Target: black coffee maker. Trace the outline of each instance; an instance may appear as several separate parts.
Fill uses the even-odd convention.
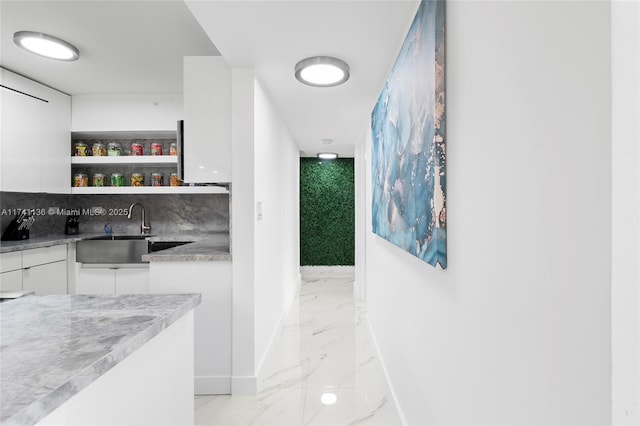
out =
[[[66,219],[65,228],[65,234],[68,235],[76,235],[80,233],[79,230],[79,215],[67,215]]]

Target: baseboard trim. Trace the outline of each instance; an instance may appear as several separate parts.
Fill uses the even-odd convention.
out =
[[[376,338],[371,327],[370,322],[367,317],[366,327],[370,341],[371,342],[377,358],[381,366],[385,380],[385,384],[388,392],[391,396],[402,425],[407,426],[408,424],[397,396],[395,392],[389,376],[388,371],[383,358],[382,358]]]
[[[282,333],[284,326],[286,320],[292,307],[296,297],[300,291],[302,279],[302,275],[300,273],[296,275],[297,281],[293,293],[288,298],[286,304],[286,308],[282,314],[276,327],[270,339],[265,352],[257,368],[256,383],[257,390],[261,388],[264,377],[264,365],[269,356],[271,355]]]
[[[355,266],[334,265],[336,266],[301,266],[300,269],[302,275],[309,273],[342,273],[355,274]]]
[[[231,377],[225,376],[196,376],[194,382],[194,391],[196,395],[231,394]]]
[[[235,376],[231,378],[231,395],[256,395],[258,389],[257,385],[258,381],[256,376]]]

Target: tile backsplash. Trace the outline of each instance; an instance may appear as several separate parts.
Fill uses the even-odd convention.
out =
[[[65,222],[67,210],[80,210],[80,233],[103,233],[105,224],[109,223],[116,234],[134,234],[140,232],[141,214],[140,207],[135,206],[131,219],[127,219],[127,212],[130,205],[135,202],[143,204],[145,208],[146,222],[152,226],[151,233],[157,235],[229,232],[229,194],[163,194],[83,195],[47,194],[38,193],[0,192],[0,225],[3,233],[9,223],[15,216],[15,210],[24,209],[36,209],[36,220],[30,231],[31,238],[64,233]]]

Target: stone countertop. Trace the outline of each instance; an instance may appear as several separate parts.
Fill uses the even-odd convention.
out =
[[[216,238],[205,238],[183,245],[143,255],[141,260],[151,262],[196,261],[231,261],[232,259],[228,240]],[[162,241],[171,241],[164,238]],[[180,241],[180,239],[175,239],[172,241]],[[186,238],[181,241],[187,241]]]
[[[142,261],[228,261],[232,259],[229,247],[229,233],[224,233],[203,234],[149,235],[148,240],[153,241],[190,241],[191,243],[185,245],[148,254],[143,256]],[[105,234],[80,234],[71,236],[67,235],[58,235],[34,238],[28,240],[14,241],[1,241],[0,246],[0,253],[4,253],[70,243],[102,236]]]
[[[71,296],[67,295],[27,296],[0,304],[0,422],[4,425],[33,425],[50,413],[199,304],[202,297],[198,294],[141,294],[114,296]]]
[[[42,237],[32,238],[26,240],[8,241],[2,241],[0,244],[0,253],[4,253],[32,249],[72,243],[85,239],[98,236],[98,234],[89,234],[67,235],[62,234],[60,235],[55,235]]]

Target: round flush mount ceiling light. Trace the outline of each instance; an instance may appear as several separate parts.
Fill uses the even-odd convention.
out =
[[[324,160],[334,160],[338,158],[338,154],[336,153],[324,152],[322,153],[318,153],[317,156],[319,159]]]
[[[30,52],[43,57],[65,61],[76,61],[79,57],[79,51],[76,47],[65,41],[50,35],[38,32],[26,31],[19,31],[14,34],[14,43],[18,46]]]
[[[349,65],[345,62],[337,58],[325,56],[318,56],[307,58],[297,63],[295,67],[295,77],[304,84],[316,87],[330,87],[339,85],[344,83],[349,79],[350,75]]]

